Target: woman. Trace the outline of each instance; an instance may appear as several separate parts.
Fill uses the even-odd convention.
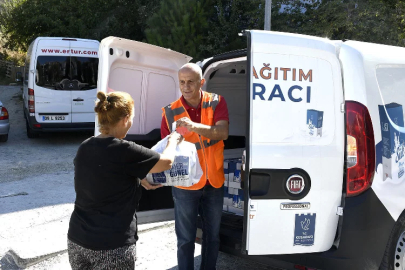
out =
[[[72,269],[135,269],[135,244],[137,240],[137,224],[135,211],[140,197],[140,183],[147,189],[155,189],[161,186],[152,186],[144,179],[147,173],[157,173],[171,168],[174,159],[175,149],[181,139],[181,135],[174,133],[170,135],[166,149],[161,155],[156,152],[123,139],[132,125],[134,114],[134,102],[129,94],[122,92],[114,92],[106,95],[100,91],[97,95],[99,101],[94,109],[97,114],[101,134],[96,137],[90,137],[81,144],[74,159],[75,171],[75,186],[76,196],[75,207],[70,220],[68,235],[68,249],[69,259]]]

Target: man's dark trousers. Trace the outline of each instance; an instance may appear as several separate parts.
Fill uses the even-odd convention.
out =
[[[197,217],[199,213],[202,220],[202,225],[203,235],[202,240],[201,263],[200,270],[211,270],[216,269],[216,263],[218,255],[220,242],[219,239],[219,234],[223,205],[224,188],[215,188],[207,184],[205,187],[199,190],[185,190],[173,187],[172,192],[175,205],[175,228],[178,244],[177,256],[178,260],[178,266],[179,270],[187,270],[194,269],[194,258],[195,242],[197,226]]]

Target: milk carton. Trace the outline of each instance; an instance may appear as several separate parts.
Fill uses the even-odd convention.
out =
[[[236,168],[236,162],[233,160],[228,160],[228,170],[229,182],[234,181],[234,176]]]
[[[224,197],[224,204],[230,206],[232,206],[233,202],[232,203],[233,199],[233,195],[234,191],[233,191],[234,189],[230,187],[229,186],[228,191],[227,197]]]
[[[224,163],[224,174],[225,178],[224,185],[226,187],[228,187],[229,171],[228,170],[228,161],[225,160]]]
[[[391,103],[384,106],[379,104],[379,109],[381,128],[383,151],[382,159],[383,169],[383,178],[384,182],[388,178],[394,181],[399,181],[404,179],[404,164],[405,160],[404,156],[405,148],[405,134],[400,132],[391,125],[389,119],[397,125],[397,126],[404,127],[404,118],[402,105],[395,103]]]
[[[319,136],[322,137],[323,114],[323,111],[319,111],[311,109],[310,109],[308,110],[307,111],[307,119],[308,135],[315,137]]]
[[[229,195],[229,191],[228,187],[224,187],[224,200],[223,207],[223,211],[228,211],[228,207],[227,200]]]
[[[241,169],[242,165],[241,162],[238,161],[236,164],[235,172],[234,173],[234,177],[233,181],[236,182],[240,183],[241,181]]]
[[[239,195],[235,195],[234,193],[233,197],[232,204],[233,207],[238,208],[240,207],[238,207],[239,203]]]
[[[244,194],[243,189],[238,189],[238,208],[243,209],[244,207]]]

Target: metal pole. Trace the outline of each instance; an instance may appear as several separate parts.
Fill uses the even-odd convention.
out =
[[[266,30],[270,31],[271,29],[271,7],[272,1],[270,0],[266,0],[265,5],[265,15],[264,30]]]

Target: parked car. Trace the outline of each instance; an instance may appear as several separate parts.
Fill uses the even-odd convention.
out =
[[[8,139],[8,135],[10,127],[9,120],[9,114],[7,109],[3,105],[1,101],[0,102],[0,142],[6,142]]]

